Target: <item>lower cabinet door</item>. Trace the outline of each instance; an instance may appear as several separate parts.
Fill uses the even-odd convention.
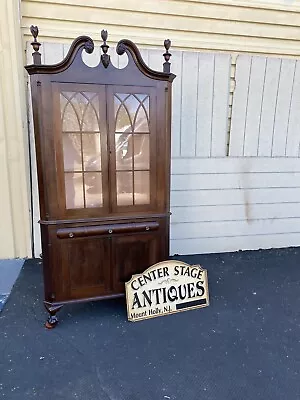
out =
[[[84,238],[60,239],[60,243],[62,268],[64,272],[62,278],[65,286],[63,291],[71,299],[77,299],[94,297],[112,294],[111,253],[111,241],[109,238],[89,237]]]
[[[125,290],[125,282],[129,280],[133,274],[143,272],[145,269],[159,261],[160,251],[159,245],[160,243],[158,235],[152,234],[146,234],[142,233],[142,234],[123,236],[113,238],[112,243],[112,266],[114,273],[114,280],[113,285],[115,293],[123,293]]]

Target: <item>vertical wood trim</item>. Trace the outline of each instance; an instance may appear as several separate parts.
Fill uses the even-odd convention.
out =
[[[161,52],[157,50],[148,50],[148,60],[150,68],[158,71],[162,71],[163,69],[163,61],[162,52]]]
[[[260,122],[260,130],[258,146],[258,156],[267,157],[271,156],[272,141],[273,133],[273,127],[275,116],[277,94],[278,90],[279,80],[281,65],[281,60],[268,58],[266,62],[266,68],[264,90],[261,113]]]
[[[251,69],[252,57],[241,55],[243,56],[238,56],[236,66],[236,88],[233,97],[232,117],[231,124],[231,129],[229,145],[229,156],[243,156],[244,146],[244,142],[245,124],[247,113],[248,93]]]
[[[199,69],[200,63],[200,54],[198,54],[198,58],[197,59],[198,63],[197,68],[197,73],[196,80],[198,84],[197,83],[196,102],[197,106],[196,119],[196,129],[195,146],[195,156],[197,156],[198,138],[198,125],[199,121],[198,120],[199,102],[199,95],[200,97],[199,90],[199,79],[200,73]]]
[[[285,145],[284,154],[286,157],[286,151],[288,136],[288,131],[290,122],[291,114],[291,108],[293,97],[295,83],[296,71],[297,62],[295,61],[293,78],[291,92],[290,101],[288,106],[289,108],[288,112],[287,125],[285,135]]]
[[[287,135],[286,138],[285,155],[289,157],[299,157],[300,132],[300,72],[300,61],[296,61],[295,77],[290,109],[290,115]]]
[[[183,55],[182,89],[182,112],[181,116],[182,120],[181,128],[182,132],[181,139],[181,156],[195,156],[196,152],[196,120],[197,98],[197,82],[195,82],[195,78],[197,75],[198,61],[198,57],[197,53],[190,53],[184,52]]]
[[[101,50],[102,49],[98,46],[95,46],[93,53],[89,54],[84,50],[82,51],[81,56],[84,63],[88,66],[92,68],[98,66],[100,62]]]
[[[119,57],[117,53],[116,52],[116,48],[112,47],[110,47],[109,50],[110,60],[113,66],[117,68],[119,68]]]
[[[244,147],[243,156],[256,156],[257,152],[259,136],[259,128],[262,103],[263,90],[265,73],[266,63],[266,58],[252,57],[252,65],[248,93],[248,105],[246,119],[245,124]]]
[[[63,52],[64,58],[66,56],[70,48],[70,44],[63,44]]]
[[[140,49],[140,52],[143,59],[147,66],[148,64],[149,66],[149,53],[148,49]]]
[[[230,55],[215,54],[214,71],[213,105],[213,110],[212,117],[213,115],[211,142],[211,150],[210,155],[213,157],[222,157],[226,156],[227,150],[227,130],[229,106],[230,82],[230,77],[231,59]]]
[[[177,75],[176,79],[173,81],[172,94],[172,106],[171,139],[172,153],[172,157],[180,157],[181,129],[181,123],[182,97],[182,67],[183,53],[178,51],[173,51],[171,60],[172,62],[171,67],[171,71]]]
[[[43,43],[44,60],[43,63],[48,64],[54,64],[60,62],[64,57],[64,48],[63,44],[47,43]]]
[[[257,143],[256,156],[258,156],[259,150],[260,139],[261,131],[262,114],[263,110],[263,101],[265,94],[266,75],[267,69],[267,63],[268,61],[266,57],[265,60],[265,64],[263,81],[262,88],[262,93],[260,109],[259,116],[258,134]]]
[[[275,117],[274,121],[274,125],[272,145],[272,157],[280,156],[284,156],[285,154],[286,134],[287,136],[289,114],[292,92],[293,85],[295,73],[295,60],[290,60],[284,59],[282,61],[282,65],[279,83],[277,100]]]
[[[200,157],[210,157],[211,145],[212,122],[213,116],[213,90],[214,56],[213,54],[199,53],[199,66],[198,85],[197,108],[197,120],[196,155]]]
[[[119,60],[118,68],[121,69],[125,68],[127,66],[128,62],[128,57],[126,53],[126,51],[122,56],[118,56]]]
[[[253,61],[253,57],[251,57],[250,64],[249,76],[247,84],[248,84],[247,89],[246,105],[245,114],[245,119],[243,133],[243,143],[242,156],[246,155],[245,154],[245,143],[246,125],[248,113],[249,98],[250,82],[252,70]]]

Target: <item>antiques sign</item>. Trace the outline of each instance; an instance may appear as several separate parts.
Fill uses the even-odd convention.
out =
[[[189,265],[179,261],[171,260],[158,263],[148,268],[144,273],[137,275],[133,275],[130,281],[125,284],[126,290],[127,312],[129,321],[137,321],[155,317],[208,306],[209,302],[207,271],[199,265]]]

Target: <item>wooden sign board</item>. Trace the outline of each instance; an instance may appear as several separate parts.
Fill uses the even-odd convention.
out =
[[[143,273],[137,275],[133,275],[130,281],[125,283],[128,321],[137,321],[193,309],[205,307],[209,305],[209,299],[207,270],[203,269],[200,265],[190,265],[179,261],[171,260],[158,263],[150,267]]]

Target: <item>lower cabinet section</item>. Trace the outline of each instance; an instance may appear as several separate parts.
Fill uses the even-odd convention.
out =
[[[126,223],[107,224],[84,226],[78,224],[69,226],[61,225],[43,226],[42,231],[49,236],[49,247],[43,251],[45,256],[43,260],[45,281],[45,298],[47,302],[56,303],[84,299],[89,299],[122,295],[125,290],[125,282],[129,280],[133,274],[140,273],[151,265],[168,258],[168,235],[166,235],[166,222],[163,220],[158,222]]]

